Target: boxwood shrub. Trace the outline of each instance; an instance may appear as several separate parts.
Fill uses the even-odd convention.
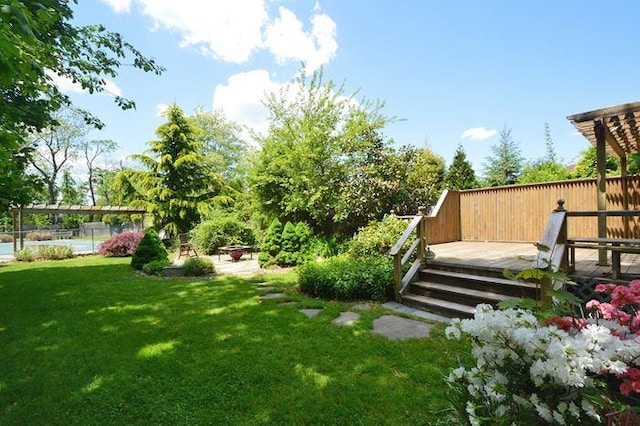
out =
[[[183,266],[184,276],[202,276],[209,275],[215,273],[215,268],[213,264],[210,259],[204,258],[190,258],[184,262]]]
[[[365,257],[355,260],[343,255],[319,261],[307,263],[298,268],[299,284],[301,291],[312,296],[328,299],[349,300],[369,300],[384,301],[393,289],[393,267],[390,259],[383,256],[373,256]]]

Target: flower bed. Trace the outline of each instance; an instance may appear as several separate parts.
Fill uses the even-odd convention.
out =
[[[627,286],[610,284],[596,286],[596,291],[610,295],[610,302],[590,301],[585,316],[554,317],[542,323],[531,311],[523,309],[496,310],[488,305],[478,305],[474,320],[454,320],[447,330],[448,338],[461,338],[464,334],[472,339],[472,354],[477,363],[471,368],[459,367],[450,373],[447,380],[458,399],[457,415],[466,417],[471,424],[581,424],[600,423],[607,420],[605,413],[625,410],[627,406],[637,406],[640,393],[640,280],[635,280]]]

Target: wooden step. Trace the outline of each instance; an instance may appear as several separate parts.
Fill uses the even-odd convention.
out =
[[[501,293],[509,295],[513,297],[536,297],[538,285],[531,283],[524,283],[503,278],[493,277],[430,269],[423,269],[420,273],[420,281],[432,282],[473,289],[496,293]]]
[[[445,284],[421,281],[411,283],[410,289],[412,294],[425,295],[424,292],[437,294],[442,293],[449,293],[456,299],[460,300],[467,299],[475,299],[480,303],[484,302],[493,304],[507,300],[516,299],[516,297],[500,293],[479,290],[463,287],[453,286]]]
[[[402,297],[402,303],[406,305],[427,311],[454,318],[457,317],[472,317],[475,313],[475,307],[454,302],[447,301],[429,297],[422,296],[414,294],[408,294],[403,296]]]

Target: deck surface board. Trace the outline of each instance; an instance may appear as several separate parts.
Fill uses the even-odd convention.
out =
[[[533,243],[513,243],[460,241],[448,243],[430,245],[430,249],[436,254],[436,261],[469,266],[487,267],[520,271],[530,267],[537,254],[537,250]],[[611,277],[611,266],[597,266],[598,256],[598,249],[575,249],[576,257],[576,275],[583,277],[593,277],[604,278]],[[624,276],[640,276],[640,254],[631,254],[623,253],[621,257],[621,271]]]

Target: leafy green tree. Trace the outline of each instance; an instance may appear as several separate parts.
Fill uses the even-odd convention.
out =
[[[83,154],[88,175],[87,180],[87,184],[92,205],[97,206],[97,191],[96,187],[101,174],[101,170],[97,165],[97,161],[100,156],[116,151],[118,146],[116,142],[112,140],[92,140],[88,141],[82,141],[80,144],[80,148]]]
[[[567,168],[559,161],[554,148],[549,125],[545,122],[545,134],[546,152],[545,156],[527,164],[524,168],[518,180],[519,183],[530,183],[549,182],[570,179],[570,173]]]
[[[156,133],[159,139],[149,142],[150,147],[145,153],[131,156],[142,164],[147,170],[142,171],[126,170],[118,174],[116,178],[115,189],[136,200],[132,203],[144,205],[150,213],[154,215],[155,226],[159,229],[164,229],[171,235],[186,233],[199,222],[201,214],[209,209],[216,201],[224,185],[222,177],[218,174],[212,172],[202,153],[202,144],[195,140],[195,130],[180,108],[173,104],[166,112],[167,122],[158,127]]]
[[[39,131],[55,124],[53,113],[62,107],[71,105],[70,98],[58,90],[51,77],[55,75],[70,79],[91,93],[104,91],[107,77],[116,77],[121,66],[127,64],[144,71],[159,74],[164,70],[152,59],[146,58],[119,34],[108,31],[103,25],[73,26],[73,11],[68,0],[42,0],[26,2],[12,1],[0,6],[0,96],[4,100],[0,104],[0,210],[4,210],[10,203],[21,204],[30,201],[32,189],[39,184],[33,176],[23,178],[32,152],[26,140],[27,132]],[[133,108],[134,102],[116,95],[115,102],[124,109]],[[86,113],[84,118],[98,126],[103,123]]]
[[[398,159],[401,169],[395,176],[399,184],[399,189],[394,198],[393,208],[396,212],[406,214],[415,214],[420,206],[427,208],[436,204],[443,188],[445,173],[445,163],[443,158],[435,153],[429,148],[422,149],[411,146],[406,146],[401,148]]]
[[[519,176],[522,170],[523,158],[518,143],[512,138],[511,129],[505,126],[500,132],[498,144],[491,147],[493,156],[487,157],[484,165],[485,169],[485,180],[487,186],[498,186],[511,185],[517,182]]]
[[[29,135],[29,139],[31,144],[35,149],[29,159],[31,165],[47,187],[47,202],[51,204],[58,202],[59,188],[59,179],[62,173],[78,155],[83,139],[90,129],[78,111],[70,109],[65,109],[55,114],[56,124]]]
[[[194,137],[203,144],[203,153],[211,163],[212,170],[222,174],[228,182],[244,183],[248,174],[246,161],[248,145],[242,138],[242,128],[236,123],[227,119],[222,112],[217,111],[209,112],[200,107],[196,109],[196,113],[190,118],[196,130]]]
[[[257,205],[267,217],[276,217],[293,222],[305,221],[318,233],[332,235],[342,224],[347,225],[354,212],[347,204],[370,180],[371,169],[355,169],[348,166],[363,165],[360,156],[373,153],[375,149],[370,147],[380,146],[378,132],[388,120],[379,114],[383,104],[366,102],[358,104],[352,95],[347,95],[343,86],[335,86],[333,82],[323,83],[322,72],[318,70],[309,79],[303,74],[295,81],[280,92],[269,95],[265,104],[270,113],[268,134],[261,140],[262,149],[253,166],[250,175],[251,190]],[[348,185],[349,179],[358,189],[353,189],[354,196],[342,192]]]
[[[597,177],[597,155],[595,146],[591,146],[583,151],[581,157],[576,164],[571,177],[578,178],[593,178]],[[617,157],[606,155],[606,171],[607,175],[618,176],[621,168],[619,159]]]
[[[475,172],[471,164],[467,159],[463,146],[459,144],[454,155],[452,162],[447,171],[444,179],[445,185],[448,189],[457,190],[471,189],[476,188],[478,184]]]
[[[68,169],[63,171],[60,188],[61,200],[60,200],[62,204],[78,205],[84,204],[84,199],[85,189],[82,184],[78,184],[72,176]],[[64,214],[61,219],[63,228],[69,229],[72,228],[78,228],[80,224],[86,222],[86,216],[75,214]]]

